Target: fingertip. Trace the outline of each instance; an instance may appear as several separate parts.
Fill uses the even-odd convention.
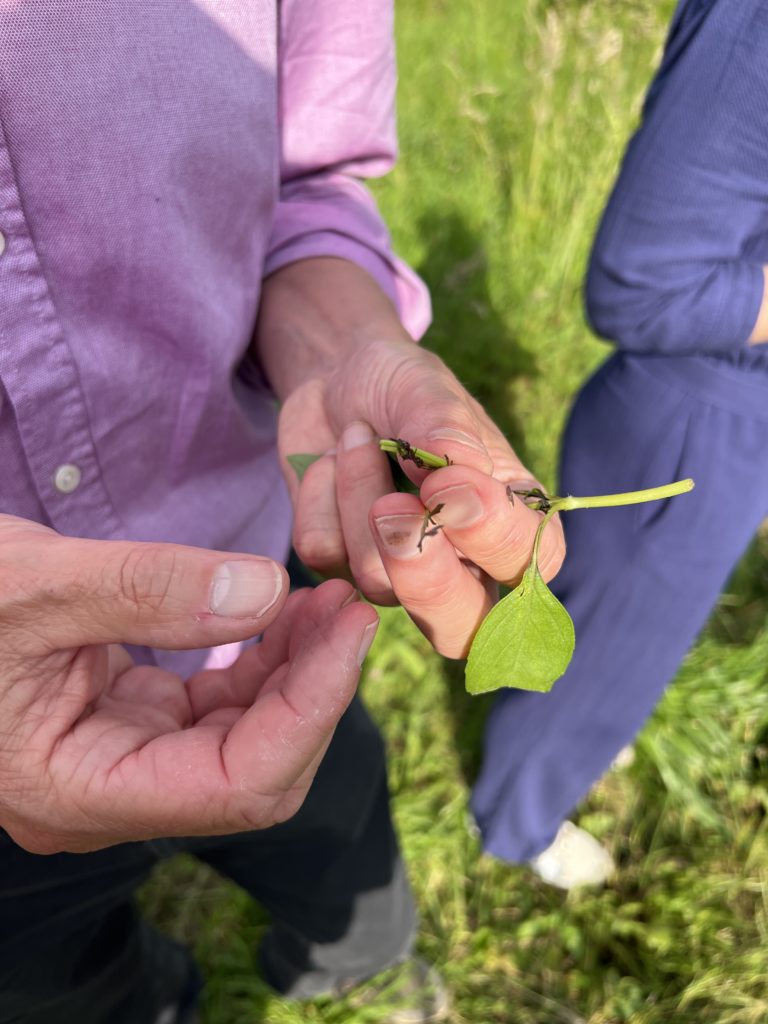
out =
[[[330,572],[347,562],[343,533],[336,500],[336,455],[327,452],[324,456],[310,466],[303,478],[295,506],[293,545],[298,555],[305,564],[320,572]]]
[[[365,626],[361,634],[356,657],[358,666],[362,667],[366,657],[372,645],[378,631],[379,621],[377,620],[369,623]]]
[[[344,645],[350,653],[354,653],[357,667],[361,667],[377,633],[380,622],[378,614],[373,606],[365,602],[359,601],[349,605],[343,606],[334,623],[338,632],[343,639]]]
[[[322,581],[312,592],[313,599],[321,610],[327,614],[337,611],[349,604],[355,603],[359,598],[358,591],[349,581],[337,578]]]

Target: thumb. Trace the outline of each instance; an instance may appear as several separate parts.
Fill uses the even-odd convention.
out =
[[[288,594],[288,577],[282,566],[269,559],[246,554],[223,553],[173,544],[100,541],[64,537],[42,527],[10,517],[0,515],[0,644],[11,638],[16,651],[39,655],[64,648],[101,643],[127,643],[171,649],[199,648],[243,639],[260,633],[277,616]]]

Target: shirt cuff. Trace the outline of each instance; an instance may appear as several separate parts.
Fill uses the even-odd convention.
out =
[[[404,328],[416,340],[421,338],[431,322],[431,305],[427,287],[414,271],[392,252],[389,236],[372,198],[359,182],[337,174],[334,180],[307,180],[287,185],[277,208],[269,249],[264,264],[264,277],[288,264],[312,257],[335,257],[355,263],[372,277],[394,304]]]

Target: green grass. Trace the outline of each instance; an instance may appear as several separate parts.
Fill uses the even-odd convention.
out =
[[[490,701],[464,695],[459,672],[436,657],[400,613],[388,610],[369,661],[363,690],[388,739],[395,813],[422,913],[421,951],[441,967],[453,992],[455,1024],[630,1023],[744,1024],[768,1020],[766,827],[768,803],[768,716],[764,696],[768,666],[768,541],[757,542],[729,585],[711,622],[639,741],[634,766],[605,777],[581,809],[580,820],[612,849],[622,871],[605,891],[566,896],[537,883],[528,872],[483,858],[465,826],[469,788],[478,764],[482,723]],[[672,3],[633,0],[399,0],[401,164],[375,188],[401,253],[424,275],[434,293],[435,325],[427,341],[487,406],[547,484],[554,481],[558,437],[572,394],[607,350],[588,335],[581,312],[580,287],[590,239],[660,48]],[[382,1019],[381,1008],[362,1013],[343,1003],[291,1007],[270,994],[255,973],[254,949],[267,919],[244,894],[189,860],[179,859],[159,871],[143,894],[150,916],[193,947],[208,979],[203,1005],[207,1024],[365,1024]]]

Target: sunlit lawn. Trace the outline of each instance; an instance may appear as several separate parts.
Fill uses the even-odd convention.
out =
[[[768,1021],[766,841],[768,758],[764,689],[768,667],[768,541],[754,548],[730,585],[712,622],[637,745],[635,765],[605,778],[580,810],[580,820],[611,848],[622,869],[606,890],[567,897],[536,882],[528,872],[484,859],[465,826],[469,787],[478,762],[486,700],[464,695],[460,669],[441,662],[400,613],[388,612],[369,661],[364,691],[389,741],[395,811],[422,914],[421,951],[441,967],[453,992],[455,1023],[606,1022],[739,1024]],[[376,190],[401,253],[424,275],[434,293],[435,323],[427,341],[488,407],[545,482],[553,483],[559,432],[572,394],[606,350],[587,334],[580,306],[581,279],[592,232],[660,48],[671,4],[645,0],[399,0],[401,164]],[[381,1006],[360,1013],[341,1002],[292,1007],[271,996],[256,974],[254,951],[266,917],[242,893],[191,862],[180,859],[158,872],[144,895],[149,912],[167,929],[192,945],[208,979],[204,1002],[206,1024],[298,1024],[302,1021],[353,1024],[382,1020]]]

